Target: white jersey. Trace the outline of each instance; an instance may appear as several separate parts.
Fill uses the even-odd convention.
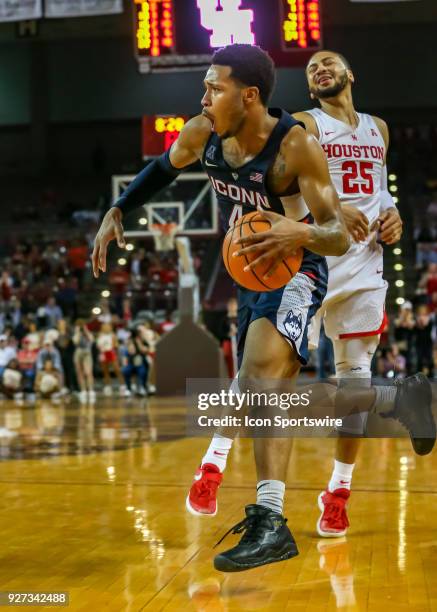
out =
[[[368,219],[370,225],[376,220],[380,212],[381,190],[381,178],[385,155],[385,144],[381,134],[373,118],[368,114],[357,113],[359,124],[355,129],[349,125],[332,117],[320,109],[316,108],[305,112],[312,115],[317,125],[319,133],[319,141],[323,148],[327,158],[331,178],[341,202],[356,206]]]
[[[348,204],[356,207],[368,218],[369,228],[380,215],[381,195],[381,180],[385,157],[385,144],[381,134],[374,120],[370,115],[357,113],[359,122],[356,128],[332,117],[320,109],[317,108],[305,111],[315,119],[319,134],[319,141],[323,148],[327,158],[330,175],[339,197],[341,203]],[[387,284],[382,276],[383,268],[382,248],[376,241],[376,233],[372,232],[365,241],[358,243],[353,242],[345,255],[338,257],[327,257],[329,273],[328,290],[320,314],[325,317],[325,327],[329,336],[333,338],[374,331],[380,327],[383,316],[383,309]],[[362,292],[370,292],[365,298]]]

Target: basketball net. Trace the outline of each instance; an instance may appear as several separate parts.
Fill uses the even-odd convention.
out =
[[[152,225],[152,232],[154,240],[155,248],[156,252],[163,252],[173,250],[175,247],[174,243],[175,235],[179,228],[178,224],[174,223],[165,223],[163,224],[157,223]]]

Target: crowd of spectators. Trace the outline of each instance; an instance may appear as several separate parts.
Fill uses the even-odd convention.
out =
[[[108,397],[114,392],[126,398],[133,393],[144,395],[154,391],[153,355],[158,336],[174,327],[177,316],[171,312],[176,300],[177,272],[173,254],[160,258],[142,248],[126,254],[125,261],[112,266],[105,280],[107,290],[95,285],[91,275],[89,260],[90,242],[86,239],[74,239],[70,241],[48,241],[40,240],[3,244],[0,260],[0,391],[3,397],[21,399],[39,396],[57,398],[64,395],[77,394],[81,401],[95,401],[97,387]],[[159,308],[143,312],[155,290],[160,299],[152,299],[153,306],[168,306],[167,311]]]
[[[132,394],[143,396],[154,392],[154,361],[155,347],[160,335],[172,329],[175,317],[170,313],[163,317],[159,325],[153,322],[151,313],[141,313],[136,320],[125,321],[105,307],[100,315],[92,317],[89,321],[78,319],[71,323],[59,317],[54,325],[49,315],[44,320],[29,314],[14,327],[7,324],[0,336],[0,391],[3,398],[22,400],[26,399],[33,400],[37,396],[55,399],[74,394],[83,402],[95,402],[97,387],[106,396],[116,395],[129,398]]]

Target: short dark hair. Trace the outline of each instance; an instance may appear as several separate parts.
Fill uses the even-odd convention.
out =
[[[349,61],[346,59],[344,55],[336,51],[332,51],[332,53],[339,57],[344,64],[348,70],[351,70],[351,66]]]
[[[313,53],[308,62],[307,65],[308,66],[314,56],[319,53],[323,52],[327,53],[331,53],[336,56],[340,58],[340,59],[344,64],[348,70],[351,70],[351,66],[349,61],[346,59],[344,55],[336,51],[325,49],[321,49]]]
[[[246,44],[234,44],[220,49],[215,52],[212,58],[213,65],[231,66],[231,77],[246,86],[256,86],[259,90],[260,98],[263,105],[267,106],[275,85],[276,76],[274,63],[269,54],[258,46]]]

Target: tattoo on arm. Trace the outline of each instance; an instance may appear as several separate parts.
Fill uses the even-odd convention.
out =
[[[345,253],[349,246],[349,241],[347,235],[344,230],[344,225],[338,218],[334,218],[320,225],[311,225],[310,228],[309,240],[305,246],[311,251],[318,254],[328,256],[339,256]]]

